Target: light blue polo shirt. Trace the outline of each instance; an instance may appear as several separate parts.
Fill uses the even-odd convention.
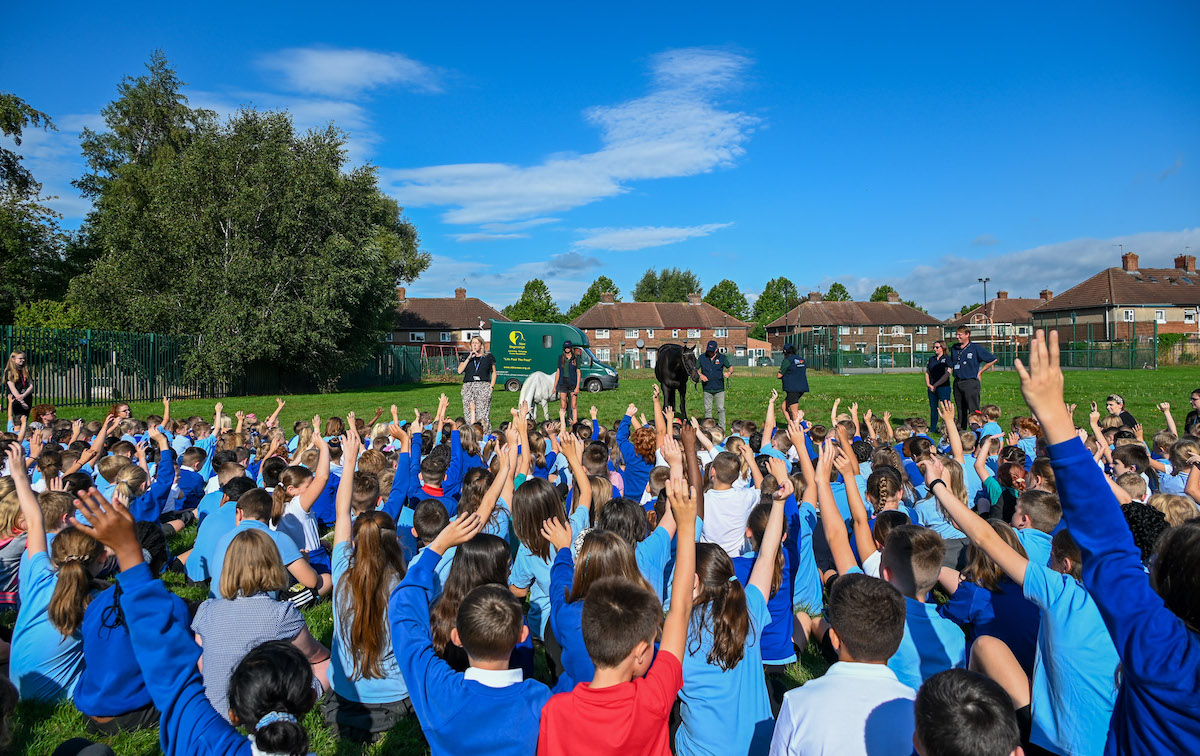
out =
[[[1041,610],[1031,698],[1031,742],[1044,748],[1068,754],[1097,754],[1103,752],[1117,694],[1116,673],[1120,660],[1096,605],[1084,587],[1072,577],[1030,562],[1026,570],[1023,588],[1025,596]]]
[[[408,688],[396,661],[390,635],[390,623],[384,621],[383,628],[385,635],[379,665],[383,678],[365,678],[355,675],[353,657],[347,650],[341,622],[341,607],[351,599],[350,591],[341,589],[342,578],[349,569],[352,551],[349,541],[336,544],[333,549],[332,572],[334,589],[333,636],[331,648],[330,681],[335,692],[344,698],[361,703],[381,704],[398,702],[408,698]]]
[[[211,563],[216,546],[221,537],[233,530],[237,527],[236,516],[236,502],[229,502],[224,505],[216,507],[199,525],[197,535],[190,554],[185,563],[185,572],[190,579],[198,582],[208,579],[211,575]]]
[[[906,596],[906,614],[904,634],[898,650],[888,661],[887,666],[893,670],[900,682],[916,690],[927,679],[937,673],[953,668],[966,668],[966,646],[963,631],[953,622],[939,615],[936,604],[921,602]]]
[[[548,561],[535,556],[525,544],[521,543],[518,548],[509,579],[510,584],[519,588],[529,588],[529,609],[527,621],[531,631],[537,639],[543,638],[550,614],[549,587],[553,553]]]
[[[1052,545],[1052,536],[1035,528],[1022,528],[1014,530],[1018,539],[1025,549],[1030,562],[1045,567],[1050,564]]]
[[[635,548],[635,558],[641,573],[652,586],[656,594],[661,600],[665,599],[663,586],[666,567],[671,557],[671,538],[664,527],[656,527],[654,531],[645,539],[637,544]]]

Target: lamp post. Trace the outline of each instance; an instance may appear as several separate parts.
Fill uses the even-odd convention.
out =
[[[987,284],[990,280],[990,277],[982,277],[977,279],[981,283],[983,284],[983,320],[985,327],[985,334],[989,334],[988,323],[989,320],[987,306],[988,302],[987,291]]]

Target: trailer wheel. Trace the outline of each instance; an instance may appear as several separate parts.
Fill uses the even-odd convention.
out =
[[[509,392],[518,392],[521,387],[521,383],[517,379],[513,378],[506,381],[505,386],[505,390]]]
[[[590,393],[599,393],[602,389],[602,385],[600,379],[592,378],[584,382],[584,388]]]

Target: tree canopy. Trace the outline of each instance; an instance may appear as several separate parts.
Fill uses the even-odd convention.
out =
[[[705,302],[727,313],[732,317],[742,320],[746,320],[748,316],[748,305],[746,297],[739,289],[736,283],[728,279],[723,279],[710,290],[704,298]]]
[[[513,304],[503,308],[502,313],[512,320],[527,320],[553,323],[564,322],[565,318],[554,301],[548,288],[543,280],[534,278],[525,284],[521,297]]]
[[[896,293],[896,291],[891,285],[884,284],[877,287],[870,296],[869,301],[872,302],[884,302],[888,300],[888,293]]]
[[[834,282],[822,298],[827,301],[852,301],[852,297],[846,287],[839,282]]]
[[[89,271],[71,281],[69,301],[87,320],[118,329],[200,335],[203,352],[187,356],[188,377],[218,382],[239,377],[249,362],[263,361],[284,374],[306,376],[328,390],[342,373],[358,369],[375,351],[385,330],[392,330],[396,282],[414,279],[430,262],[419,248],[416,230],[402,215],[396,203],[380,191],[373,166],[345,171],[345,134],[332,125],[297,135],[289,113],[243,109],[222,125],[203,111],[190,110],[178,89],[181,85],[166,60],[156,53],[149,66],[151,75],[123,82],[118,99],[104,109],[107,133],[85,132],[82,142],[91,172],[77,183],[96,203],[83,228],[98,256]]]
[[[608,293],[614,294],[614,301],[620,301],[620,290],[610,278],[602,275],[595,279],[582,296],[579,302],[571,307],[565,317],[567,322],[571,321],[580,316],[591,307],[600,301],[601,294]]]
[[[687,302],[689,293],[704,294],[698,276],[692,271],[672,267],[657,271],[653,268],[647,270],[634,288],[633,299],[638,302]]]

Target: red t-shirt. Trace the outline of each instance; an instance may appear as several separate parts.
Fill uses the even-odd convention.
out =
[[[675,700],[683,684],[681,662],[672,654],[660,650],[646,677],[606,688],[592,689],[588,683],[580,683],[571,691],[553,696],[542,710],[537,754],[620,754],[624,756],[670,756],[668,719]]]

